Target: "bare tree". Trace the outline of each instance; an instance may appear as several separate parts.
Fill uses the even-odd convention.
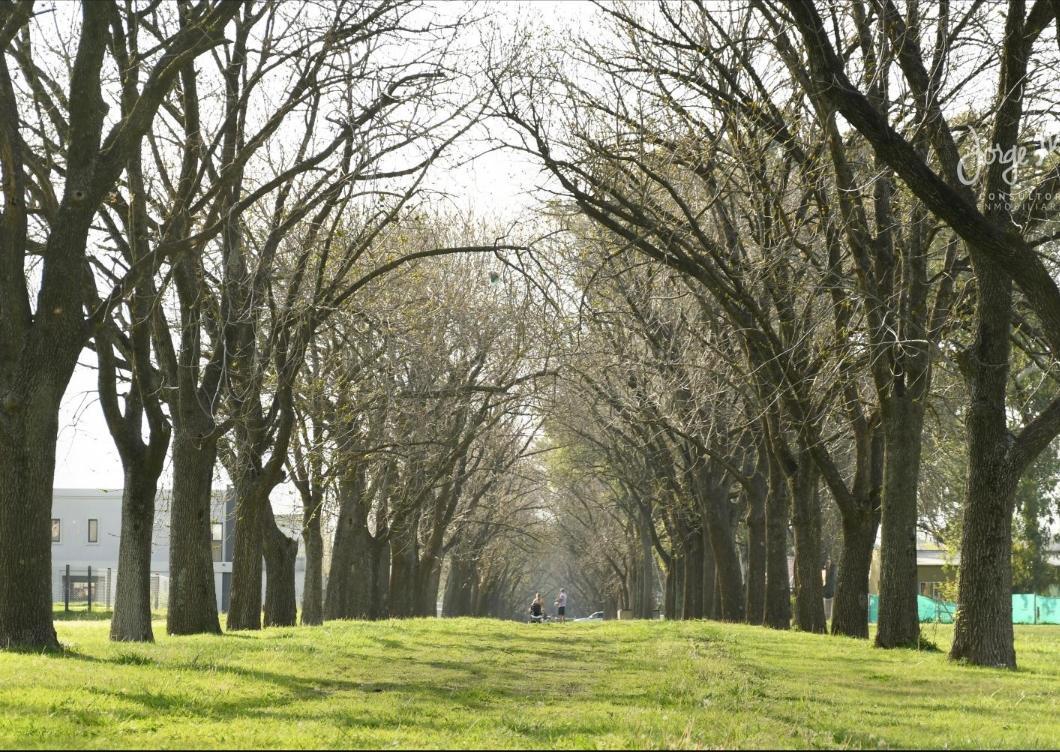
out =
[[[1054,5],[1036,1],[1028,11],[1022,0],[1009,2],[1000,44],[989,38],[993,27],[979,19],[982,8],[931,10],[915,3],[903,14],[891,1],[883,0],[865,6],[858,2],[851,17],[876,30],[871,38],[891,46],[897,68],[916,101],[913,122],[899,123],[886,104],[853,84],[846,70],[857,56],[842,56],[813,3],[784,2],[783,8],[758,4],[762,14],[797,28],[810,67],[810,82],[820,96],[868,140],[880,161],[894,171],[912,193],[962,240],[974,270],[977,296],[974,344],[964,352],[962,363],[970,391],[967,495],[956,636],[950,656],[985,665],[1016,666],[1011,623],[1011,525],[1015,488],[1022,473],[1060,431],[1060,396],[1014,433],[1009,428],[1006,398],[1017,287],[1048,340],[1053,360],[1060,349],[1060,294],[1048,260],[1039,255],[1053,235],[1047,227],[1057,212],[1054,197],[1060,177],[1057,166],[1046,164],[1036,171],[999,159],[982,169],[979,180],[962,160],[959,137],[963,112],[953,113],[955,106],[971,109],[969,121],[990,131],[990,150],[1016,156],[1025,128],[1034,126],[1035,101],[1051,96],[1033,85],[1039,75],[1055,76],[1056,51],[1037,40],[1056,19]],[[981,40],[999,54],[975,70],[960,69],[958,29],[969,29],[976,45]],[[986,79],[996,92],[992,106],[983,112],[980,85]],[[921,34],[933,26],[936,40],[927,55],[917,40]]]
[[[0,645],[53,648],[57,645],[51,614],[51,549],[48,531],[59,404],[80,352],[96,326],[125,291],[124,283],[105,296],[106,304],[92,309],[84,281],[90,254],[88,243],[92,223],[176,81],[179,70],[222,41],[224,29],[239,8],[234,4],[202,2],[179,6],[179,23],[167,18],[144,61],[136,61],[147,73],[137,91],[129,91],[125,118],[108,120],[107,111],[117,96],[104,79],[105,63],[129,75],[112,41],[143,25],[151,13],[109,2],[86,3],[68,26],[76,53],[67,78],[46,76],[35,51],[48,31],[27,1],[0,8],[0,152],[2,156],[4,205],[0,243],[0,365],[0,402],[0,465],[5,469],[0,489],[0,547],[6,554],[0,586]],[[137,266],[125,278],[130,284],[143,269]],[[19,90],[13,81],[12,66],[21,72]],[[36,287],[36,304],[29,298]]]

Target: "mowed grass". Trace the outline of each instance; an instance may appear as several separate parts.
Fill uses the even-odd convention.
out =
[[[56,626],[69,651],[61,655],[0,653],[0,745],[7,747],[492,747],[534,749],[545,747],[1060,747],[1060,627],[1017,627],[1018,672],[953,665],[942,652],[880,651],[863,641],[706,622],[622,622],[532,625],[488,620],[454,619],[332,623],[320,628],[269,629],[263,632],[177,638],[164,636],[164,623],[156,623],[157,645],[109,643],[106,621],[64,621]],[[945,648],[951,628],[927,626],[926,635]]]

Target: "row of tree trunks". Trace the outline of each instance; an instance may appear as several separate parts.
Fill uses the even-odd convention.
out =
[[[932,153],[917,148],[898,133],[887,116],[849,80],[814,3],[783,0],[805,43],[812,80],[830,83],[821,93],[873,146],[879,158],[891,166],[915,195],[966,244],[974,273],[976,296],[975,341],[961,364],[968,386],[968,480],[964,510],[957,623],[951,657],[982,665],[1016,667],[1010,618],[1012,493],[1025,466],[1060,432],[1060,402],[1055,399],[1015,437],[1010,430],[1004,392],[1010,364],[1014,281],[1039,319],[1053,358],[1060,349],[1060,291],[1035,246],[1043,240],[1029,237],[1041,222],[1013,218],[1013,175],[1004,164],[987,165],[985,182],[968,186],[958,173],[957,128],[948,124],[939,104],[926,94],[930,85],[922,52],[915,46],[903,46],[899,59],[914,94],[930,107]],[[1052,25],[1040,11],[1051,6],[1037,4],[1028,12],[1023,2],[1012,2],[1005,14],[1004,42],[997,51],[1001,62],[994,92],[992,147],[1002,154],[1016,148],[1025,132],[1026,85],[1034,77],[1028,68],[1038,36]],[[881,644],[909,644],[918,633],[908,614],[914,594],[897,587],[881,594]],[[900,13],[888,6],[883,26],[892,40],[903,39],[907,32]],[[884,556],[888,556],[890,495],[885,500]],[[901,549],[909,544],[899,536],[896,545]],[[894,466],[894,475],[908,470]],[[883,609],[888,609],[886,631]]]

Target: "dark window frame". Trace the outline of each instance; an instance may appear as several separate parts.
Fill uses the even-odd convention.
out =
[[[61,518],[52,518],[52,543],[62,543],[61,526]]]
[[[87,542],[91,544],[99,543],[99,518],[89,518],[87,522]],[[95,523],[94,530],[93,529],[93,523]],[[93,532],[96,534],[93,536]]]

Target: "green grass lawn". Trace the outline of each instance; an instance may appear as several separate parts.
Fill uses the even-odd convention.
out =
[[[463,619],[329,624],[320,628],[275,629],[213,637],[165,637],[163,622],[156,623],[157,645],[110,644],[105,621],[62,621],[56,627],[69,652],[55,655],[0,653],[0,747],[505,747],[532,750],[544,747],[979,747],[1060,747],[1060,627],[1017,627],[1018,672],[952,665],[941,652],[877,651],[863,641],[702,622],[623,622],[535,625]],[[927,626],[926,634],[942,647],[949,644],[951,628]]]

